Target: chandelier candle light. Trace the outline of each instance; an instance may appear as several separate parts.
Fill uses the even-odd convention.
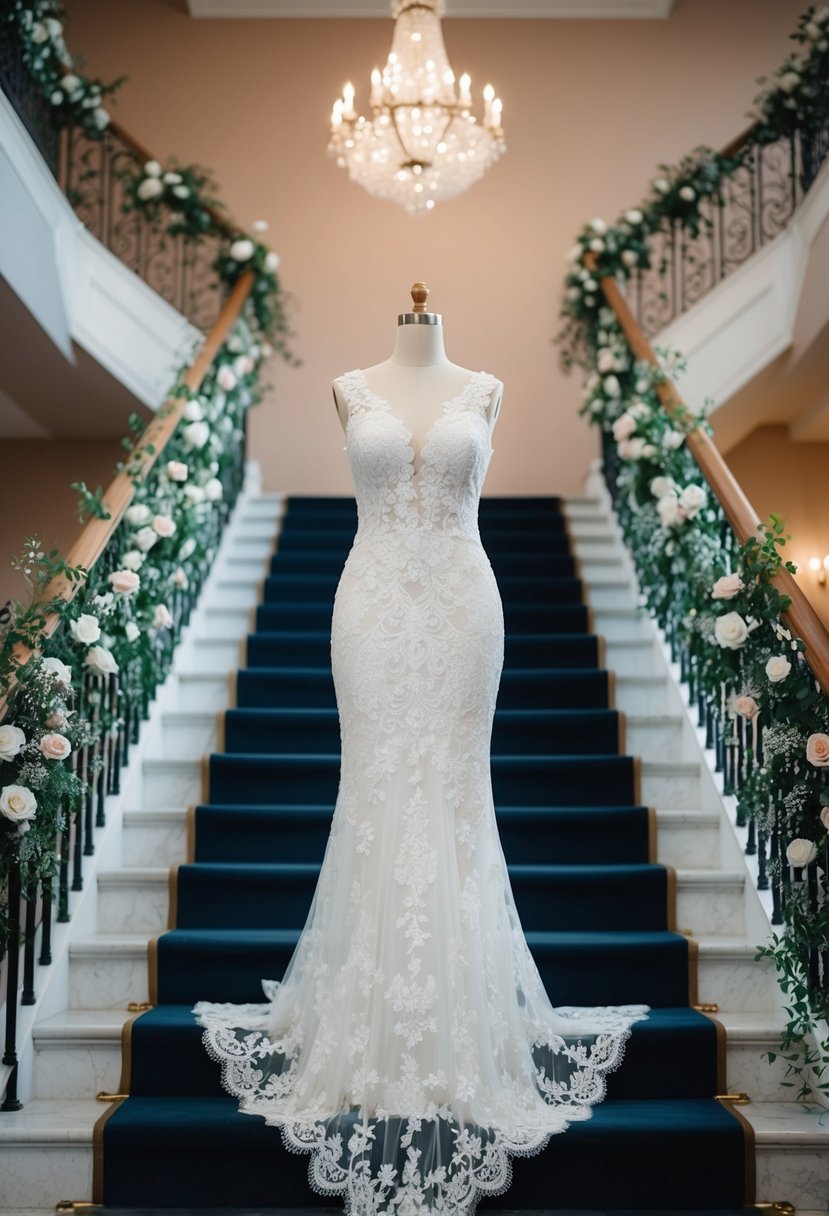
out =
[[[460,194],[478,180],[506,149],[501,125],[502,103],[490,83],[483,89],[484,111],[482,124],[472,115],[471,77],[464,72],[457,85],[443,42],[440,18],[444,10],[443,0],[400,0],[392,5],[395,26],[391,50],[382,73],[376,67],[371,73],[370,118],[356,115],[354,86],[348,82],[333,107],[329,151],[354,180],[374,196],[399,203],[414,214],[434,209],[436,202]]]

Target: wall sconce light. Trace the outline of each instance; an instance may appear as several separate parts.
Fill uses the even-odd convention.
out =
[[[815,573],[818,585],[825,586],[827,579],[827,571],[829,571],[829,553],[822,560],[818,557],[814,556],[809,559],[809,569]]]

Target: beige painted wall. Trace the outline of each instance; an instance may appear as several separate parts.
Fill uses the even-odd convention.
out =
[[[350,76],[364,104],[370,68],[384,61],[390,41],[390,20],[192,20],[182,0],[67,0],[69,45],[84,54],[91,74],[129,76],[114,113],[163,161],[174,155],[212,167],[231,211],[244,226],[259,218],[269,220],[272,243],[282,256],[283,283],[291,295],[301,370],[272,365],[273,390],[252,419],[251,444],[271,489],[341,493],[351,489],[329,385],[333,375],[386,358],[412,280],[424,277],[433,289],[432,306],[445,314],[448,352],[457,363],[494,372],[507,384],[487,492],[577,492],[597,441],[577,415],[579,378],[562,375],[555,346],[564,258],[582,221],[596,214],[610,218],[639,200],[658,162],[675,160],[700,142],[719,146],[744,127],[758,76],[782,61],[803,0],[680,0],[670,21],[445,20],[446,45],[456,71],[469,70],[478,91],[490,77],[504,100],[508,153],[478,186],[419,220],[368,196],[325,156],[330,103]]]
[[[829,442],[819,442],[804,444],[791,443],[786,426],[762,426],[728,453],[728,463],[761,518],[766,519],[772,512],[783,515],[791,538],[782,553],[798,566],[797,580],[829,628],[829,573],[823,587],[818,583],[817,576],[808,569],[809,559],[814,556],[822,558],[829,553],[829,508],[825,491],[826,471],[829,466]]]

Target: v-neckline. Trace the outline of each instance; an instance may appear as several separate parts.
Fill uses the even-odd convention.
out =
[[[423,470],[424,456],[436,428],[447,416],[449,407],[457,404],[462,401],[479,376],[489,376],[484,372],[474,372],[456,395],[443,401],[440,412],[428,427],[419,453],[420,465],[416,467],[417,454],[411,444],[413,434],[399,417],[393,413],[391,402],[371,389],[361,368],[357,368],[352,372],[345,375],[358,375],[363,393],[371,400],[372,404],[379,406],[385,411],[399,429],[409,454],[409,461],[413,478]],[[347,427],[350,425],[353,415],[349,412]]]

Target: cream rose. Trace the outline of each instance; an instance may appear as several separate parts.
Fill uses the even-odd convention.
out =
[[[719,578],[715,583],[712,589],[711,594],[712,598],[723,600],[734,598],[744,587],[741,577],[738,573],[730,573]]]
[[[191,505],[197,505],[201,503],[205,500],[205,493],[203,488],[193,483],[189,483],[184,490],[184,496],[187,502]]]
[[[661,498],[673,492],[674,490],[674,483],[670,478],[663,476],[658,476],[651,481],[650,486],[651,493],[657,498]]]
[[[786,678],[791,670],[791,662],[784,656],[774,656],[768,660],[765,668],[766,674],[770,682],[775,683],[780,682]]]
[[[72,753],[71,742],[63,735],[59,733],[50,733],[43,736],[40,741],[40,750],[44,757],[51,760],[64,760]]]
[[[223,391],[228,392],[235,388],[237,383],[236,377],[232,369],[229,366],[225,365],[219,369],[216,379],[218,385]]]
[[[158,539],[158,535],[152,525],[146,525],[140,529],[135,533],[134,540],[137,547],[144,553],[148,552],[156,543]]]
[[[626,267],[631,268],[637,264],[639,260],[639,256],[638,252],[632,249],[626,249],[621,252],[620,257],[622,262]]]
[[[135,504],[127,509],[125,516],[127,522],[136,527],[146,523],[150,519],[151,513],[149,507],[145,504]]]
[[[614,375],[610,375],[604,378],[603,387],[606,394],[611,397],[619,397],[621,394],[621,386],[618,378]]]
[[[680,506],[677,495],[672,491],[659,498],[656,509],[664,529],[684,522],[685,515]]]
[[[97,641],[100,637],[101,630],[97,617],[91,614],[81,614],[78,618],[70,621],[70,631],[74,640],[82,644],[88,645]]]
[[[193,422],[202,421],[204,417],[204,413],[202,403],[197,399],[192,399],[186,403],[183,413],[183,417],[188,421]]]
[[[207,501],[214,502],[219,501],[223,495],[223,486],[219,479],[214,477],[208,480],[203,487],[205,497]]]
[[[754,698],[749,695],[742,695],[734,698],[733,703],[733,710],[740,716],[751,719],[755,717],[759,711],[759,707]]]
[[[717,617],[715,624],[715,637],[717,642],[721,647],[735,650],[740,648],[744,643],[748,635],[748,625],[737,612],[731,612]]]
[[[684,185],[679,190],[679,197],[685,201],[693,201],[696,197],[696,191],[689,185]]]
[[[694,517],[705,504],[707,500],[707,496],[705,491],[702,487],[695,484],[690,484],[681,491],[679,498],[680,505],[684,508],[689,518]]]
[[[620,458],[632,460],[639,459],[643,456],[646,445],[644,438],[635,436],[628,439],[624,439],[617,444],[617,451]]]
[[[209,437],[209,428],[206,422],[200,421],[194,421],[182,431],[182,439],[187,447],[193,449],[198,449],[203,447],[206,443]]]
[[[808,737],[806,748],[806,758],[814,767],[825,767],[829,766],[829,735],[822,733],[813,733]]]
[[[280,257],[275,251],[271,250],[266,253],[264,261],[265,269],[274,274],[280,265]]]
[[[34,794],[28,787],[14,784],[3,787],[0,791],[0,814],[12,822],[21,825],[34,818],[37,810],[37,802]]]
[[[145,561],[145,556],[138,549],[133,549],[126,552],[121,559],[123,566],[128,570],[133,572],[139,570]]]
[[[160,629],[162,628],[167,629],[171,628],[173,624],[173,619],[166,605],[160,604],[156,606],[153,619],[153,624],[155,628]]]
[[[41,671],[65,687],[70,687],[72,680],[72,673],[70,668],[59,659],[52,657],[41,659]]]
[[[26,743],[25,733],[18,727],[11,724],[0,726],[0,761],[10,761],[19,754]]]
[[[153,519],[152,524],[152,528],[159,537],[164,538],[168,538],[174,534],[176,530],[176,525],[171,517],[161,514],[157,514]]]
[[[187,589],[189,585],[189,580],[186,572],[182,567],[178,567],[172,576],[171,580],[174,586],[180,589]]]
[[[820,813],[820,820],[825,829],[829,832],[829,806],[822,806]]]
[[[625,412],[616,419],[612,427],[612,433],[615,440],[619,442],[628,438],[632,435],[636,428],[636,419],[629,412]]]
[[[134,643],[140,636],[140,630],[138,626],[134,621],[130,620],[125,624],[125,636],[130,643]]]
[[[141,181],[137,188],[137,195],[140,200],[147,201],[157,198],[163,193],[164,187],[160,179],[156,177],[147,177]]]
[[[797,867],[803,867],[808,865],[816,858],[818,851],[816,844],[803,838],[796,838],[791,841],[786,850],[786,857],[790,864]]]
[[[243,262],[249,260],[253,255],[255,251],[255,245],[250,239],[242,238],[233,242],[230,247],[229,252],[232,259],[238,262]]]
[[[636,225],[641,223],[644,217],[642,211],[638,209],[631,209],[625,212],[625,217],[628,222],[633,225]]]
[[[121,569],[110,574],[109,578],[113,591],[120,594],[130,594],[136,591],[140,585],[140,577],[134,571],[127,569]]]
[[[167,461],[166,472],[169,479],[174,481],[181,482],[186,481],[188,474],[188,466],[181,461]]]
[[[87,653],[84,660],[85,665],[89,667],[93,673],[104,676],[116,673],[119,669],[117,662],[111,652],[102,646],[94,646]]]

